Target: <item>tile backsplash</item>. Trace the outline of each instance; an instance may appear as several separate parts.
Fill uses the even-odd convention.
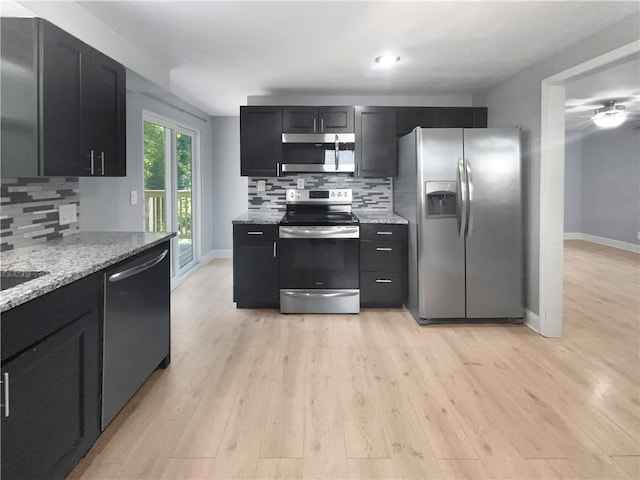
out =
[[[35,178],[2,178],[0,188],[1,203],[0,208],[0,251],[6,251],[19,247],[41,243],[77,232],[79,228],[79,221],[64,225],[59,224],[58,206],[75,203],[79,211],[79,183],[77,177],[37,177]]]
[[[285,199],[285,189],[290,188],[297,188],[297,178],[304,178],[304,188],[351,188],[353,192],[353,209],[376,211],[392,211],[392,185],[391,178],[363,178],[346,175],[306,174],[300,174],[295,176],[273,177],[249,177],[248,186],[248,207],[249,211],[262,210],[273,210],[284,211],[286,206]],[[265,191],[258,191],[258,181],[265,181]]]

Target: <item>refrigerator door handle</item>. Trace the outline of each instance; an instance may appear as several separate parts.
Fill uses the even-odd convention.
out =
[[[464,238],[466,228],[467,208],[467,202],[466,195],[467,191],[464,166],[464,161],[461,157],[458,161],[458,171],[457,175],[458,191],[459,192],[457,209],[459,214],[457,215],[459,234],[460,238]]]
[[[472,168],[470,159],[465,159],[466,167],[466,177],[468,192],[468,214],[467,237],[471,236],[473,228],[474,217],[473,215],[474,211],[473,200],[473,191]]]

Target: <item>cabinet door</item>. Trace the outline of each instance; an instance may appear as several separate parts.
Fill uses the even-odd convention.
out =
[[[89,148],[94,154],[94,174],[105,176],[126,176],[126,112],[125,108],[126,90],[126,70],[122,65],[98,51],[92,50],[92,80],[90,141]]]
[[[277,245],[277,225],[234,225],[233,261],[234,267],[234,300],[239,308],[246,308],[277,307],[279,303],[279,275]]]
[[[320,126],[318,122],[318,108],[314,106],[291,106],[287,107],[283,107],[283,118],[282,133],[312,133],[319,132]]]
[[[90,119],[89,101],[90,71],[90,47],[76,38],[47,22],[41,21],[40,49],[42,53],[41,90],[42,115],[41,120],[42,130],[41,161],[43,165],[42,174],[46,176],[75,176],[90,175],[89,148],[86,144],[87,134],[86,129]]]
[[[323,133],[354,133],[354,107],[350,106],[329,106],[325,107],[319,107],[320,130],[319,131]]]
[[[382,177],[395,176],[397,169],[396,120],[396,109],[392,107],[356,107],[356,167],[358,176],[367,177]]]
[[[487,123],[487,109],[480,107],[448,107],[439,109],[439,128],[477,128],[486,127]]]
[[[262,176],[273,177],[279,174],[282,152],[281,136],[282,132],[282,107],[267,107],[258,106],[254,107],[240,107],[240,134],[241,176]]]
[[[429,128],[437,128],[439,125],[439,112],[440,108],[436,107],[399,107],[397,110],[397,135],[402,136],[408,134],[416,127]]]
[[[89,449],[99,434],[99,343],[98,312],[94,309],[57,332],[29,348],[15,358],[2,366],[3,379],[8,374],[9,384],[9,415],[5,417],[3,410],[1,425],[1,464],[3,478],[63,478]]]

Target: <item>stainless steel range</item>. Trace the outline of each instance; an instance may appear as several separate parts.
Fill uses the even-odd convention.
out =
[[[280,308],[282,313],[358,313],[360,305],[359,276],[359,220],[352,212],[352,189],[337,189],[305,190],[287,189],[286,194],[287,211],[279,225],[280,267]]]

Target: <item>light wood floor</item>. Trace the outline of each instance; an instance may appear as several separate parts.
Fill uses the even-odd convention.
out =
[[[640,479],[640,268],[638,255],[576,241],[566,243],[565,336],[561,339],[543,339],[524,326],[488,325],[419,327],[406,311],[366,310],[357,316],[283,315],[267,310],[237,310],[232,302],[230,260],[218,260],[203,268],[173,293],[173,362],[168,370],[156,372],[122,411],[70,476],[74,478],[194,478],[271,478],[552,479],[557,478]]]

